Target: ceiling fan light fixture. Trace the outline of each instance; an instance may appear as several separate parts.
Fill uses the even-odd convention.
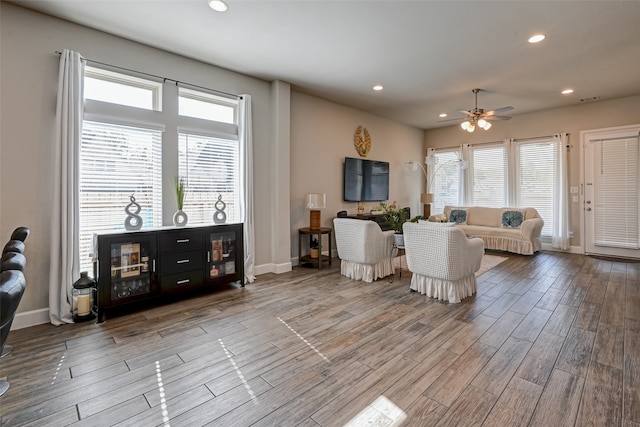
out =
[[[209,0],[208,3],[209,7],[215,11],[220,12],[224,12],[228,9],[228,5],[222,0]]]
[[[464,130],[468,130],[469,126],[471,126],[470,120],[469,122],[468,120],[461,123],[461,128]]]
[[[477,123],[482,129],[487,130],[492,126],[490,122],[489,122],[484,119],[480,119]]]

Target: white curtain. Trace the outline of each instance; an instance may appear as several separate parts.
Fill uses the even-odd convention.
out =
[[[554,215],[556,219],[552,232],[552,247],[556,249],[565,250],[569,250],[570,246],[569,231],[570,231],[569,220],[569,192],[568,169],[568,154],[569,149],[567,133],[554,134],[554,140],[556,144],[558,163],[558,178],[554,192],[557,198]]]
[[[80,53],[65,49],[60,57],[54,140],[55,148],[53,184],[53,203],[51,209],[51,239],[49,285],[49,303],[51,324],[57,325],[72,323],[71,286],[80,277],[79,270],[79,158],[82,133],[84,64]]]
[[[241,187],[244,191],[244,195],[242,203],[242,216],[244,224],[244,274],[246,283],[252,283],[255,279],[254,269],[255,265],[255,249],[253,195],[253,149],[252,128],[251,95],[242,95],[240,100],[239,109],[239,134],[241,165]]]
[[[471,179],[472,162],[470,150],[471,148],[470,144],[462,144],[460,148],[461,158],[463,161],[467,162],[468,167],[460,171],[461,180],[460,189],[460,201],[459,206],[465,206],[471,204],[473,187],[472,178]]]

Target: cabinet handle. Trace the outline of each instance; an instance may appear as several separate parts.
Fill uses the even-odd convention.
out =
[[[186,284],[190,282],[190,279],[183,279],[185,280],[180,280],[176,282],[177,285],[181,285]]]
[[[152,261],[152,272],[155,273],[156,271],[156,261],[154,258]]]
[[[187,238],[188,239],[179,239],[175,241],[178,243],[187,243],[191,240]]]
[[[211,252],[209,251],[207,251],[207,262],[209,263],[211,260]]]
[[[176,263],[179,264],[189,263],[191,261],[188,259],[184,259],[182,260],[177,260]]]

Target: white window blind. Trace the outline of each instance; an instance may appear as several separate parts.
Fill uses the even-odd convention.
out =
[[[639,158],[639,144],[638,137],[601,141],[595,143],[594,170],[594,245],[635,249],[640,248],[639,235],[639,204],[638,193],[640,189],[638,185],[640,163]]]
[[[179,133],[179,175],[186,181],[186,190],[183,210],[188,214],[190,224],[211,224],[216,210],[216,203],[220,195],[225,205],[226,222],[241,222],[240,204],[241,192],[239,179],[240,175],[239,166],[239,146],[237,140],[222,139],[213,137]]]
[[[517,142],[519,158],[516,180],[517,207],[534,207],[545,221],[541,236],[551,236],[554,225],[554,214],[558,202],[555,189],[557,184],[558,174],[557,143],[552,141],[546,142]]]
[[[471,204],[476,206],[497,207],[501,207],[506,206],[506,193],[505,191],[506,169],[505,148],[501,145],[499,146],[471,147],[471,157],[470,174],[472,181],[471,198],[472,196]]]
[[[118,229],[124,229],[124,222],[127,216],[124,209],[130,202],[130,195],[134,195],[136,201],[141,207],[140,215],[143,221],[143,228],[158,226],[162,224],[161,131],[89,121],[84,121],[80,163],[80,259],[82,271],[91,271],[91,262],[90,255],[92,234],[96,232]]]
[[[441,151],[433,154],[437,159],[435,165],[431,166],[433,181],[429,192],[433,193],[433,197],[434,203],[432,204],[433,214],[441,214],[444,210],[444,205],[450,205],[455,206],[460,204],[461,177],[458,159],[459,159],[458,151]]]

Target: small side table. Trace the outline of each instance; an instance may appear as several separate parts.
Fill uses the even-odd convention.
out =
[[[394,258],[393,253],[394,252],[392,249],[392,254],[391,263],[393,271],[393,273],[391,276],[390,283],[393,283],[395,278],[395,274],[394,259],[395,257],[399,257],[400,266],[399,269],[399,277],[401,280],[402,274],[402,256],[406,255],[405,246],[400,246],[395,243],[393,243],[393,249],[396,249],[397,251]]]
[[[331,257],[332,247],[332,227],[322,227],[318,229],[312,229],[308,227],[298,228],[299,238],[299,266],[306,264],[312,264],[313,267],[317,263],[319,269],[321,269],[322,263],[327,261],[330,266],[332,263]],[[301,256],[303,235],[309,235],[309,244],[310,244],[314,236],[317,236],[319,246],[318,247],[318,258],[313,258],[309,255]],[[327,256],[322,255],[322,234],[328,234],[328,251],[329,255]]]

